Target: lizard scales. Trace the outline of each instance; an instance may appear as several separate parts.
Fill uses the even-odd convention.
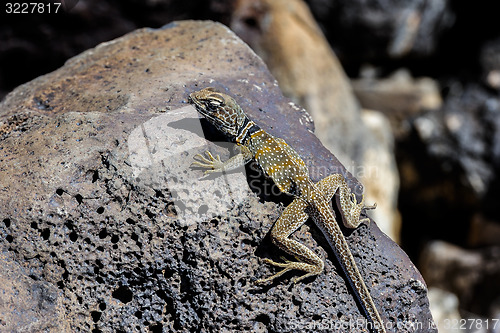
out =
[[[223,163],[218,156],[214,157],[207,151],[206,156],[198,155],[193,165],[209,169],[205,173],[227,171],[238,167],[254,159],[267,176],[271,178],[281,191],[295,197],[294,201],[286,208],[271,230],[271,240],[279,247],[299,260],[280,263],[267,259],[263,259],[268,263],[284,269],[270,277],[256,281],[260,283],[270,281],[293,269],[301,270],[307,273],[299,277],[295,277],[292,281],[297,282],[307,277],[320,274],[324,267],[323,261],[310,248],[288,237],[311,217],[327,239],[365,314],[372,323],[372,331],[386,333],[385,329],[378,311],[358,269],[347,242],[336,220],[330,201],[334,194],[339,191],[339,206],[346,227],[355,228],[364,221],[359,219],[364,199],[358,203],[355,195],[350,190],[343,176],[339,174],[330,175],[315,184],[310,179],[308,169],[302,159],[283,139],[275,137],[266,132],[246,116],[244,112],[232,97],[209,87],[190,94],[189,100],[203,116],[230,140],[240,146],[242,152]]]

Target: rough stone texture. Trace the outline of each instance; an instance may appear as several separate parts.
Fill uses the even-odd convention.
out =
[[[385,126],[384,116],[372,112],[365,118],[353,93],[352,88],[340,64],[303,0],[237,0],[235,5],[231,20],[231,28],[261,56],[278,82],[284,94],[298,104],[306,108],[315,122],[315,133],[324,145],[369,189],[366,194],[367,202],[376,202],[381,209],[375,211],[376,219],[384,232],[395,240],[399,240],[400,220],[397,211],[398,175],[393,150],[391,130],[389,126]]]
[[[17,262],[12,257],[9,253],[0,251],[0,332],[70,332],[68,329],[68,324],[65,320],[62,305],[61,291],[55,286],[45,281],[36,279],[30,274]]]
[[[265,236],[289,199],[269,194],[270,187],[250,165],[246,179],[241,173],[203,178],[200,170],[189,168],[193,155],[208,149],[227,157],[227,149],[213,143],[224,139],[195,114],[194,109],[186,103],[187,93],[204,86],[213,85],[233,95],[252,118],[268,131],[283,138],[296,149],[310,167],[312,178],[317,180],[333,172],[344,173],[355,193],[361,193],[361,186],[315,138],[308,114],[284,98],[262,61],[228,29],[218,23],[185,21],[171,24],[159,30],[143,29],[90,50],[68,61],[64,67],[17,88],[0,104],[0,247],[24,270],[8,278],[48,286],[51,304],[36,310],[36,319],[45,316],[44,310],[55,320],[62,314],[50,305],[59,302],[70,332],[207,331],[236,330],[278,332],[316,330],[314,326],[363,318],[330,252],[316,228],[303,227],[294,235],[327,259],[325,273],[297,285],[290,285],[288,274],[269,286],[256,286],[253,280],[268,275],[275,269],[262,264],[261,258],[278,259],[280,254]],[[384,320],[388,323],[421,323],[427,333],[431,321],[423,278],[403,252],[372,223],[345,234]],[[40,296],[28,294],[22,298],[28,303]],[[415,331],[407,326],[397,332]]]
[[[213,1],[185,0],[181,1],[173,0],[148,0],[144,1],[124,0],[118,2],[111,0],[67,0],[57,13],[39,15],[34,13],[19,15],[6,14],[4,9],[0,13],[0,99],[17,86],[34,78],[62,66],[67,59],[102,42],[111,40],[141,27],[160,27],[170,22],[184,18],[220,20],[222,15],[217,9],[220,5],[220,0]],[[64,8],[66,4],[76,4],[73,8]]]

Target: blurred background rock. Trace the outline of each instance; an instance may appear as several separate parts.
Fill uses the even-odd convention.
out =
[[[263,0],[106,1],[80,0],[73,9],[55,14],[32,15],[28,14],[7,15],[3,9],[0,21],[0,99],[18,85],[62,66],[67,59],[102,42],[110,40],[140,27],[160,27],[174,20],[191,19],[208,19],[221,22],[230,27],[264,59],[286,95],[309,111],[314,119],[318,137],[366,187],[368,204],[375,201],[379,204],[372,216],[386,233],[399,243],[419,266],[430,287],[432,305],[441,331],[445,331],[444,318],[500,318],[500,224],[499,220],[500,112],[500,32],[498,1],[420,0],[397,1],[393,0],[311,0],[307,1]]]

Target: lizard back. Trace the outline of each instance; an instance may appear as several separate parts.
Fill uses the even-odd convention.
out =
[[[251,135],[247,146],[252,153],[259,166],[274,182],[282,192],[299,197],[305,187],[310,186],[311,182],[308,175],[308,170],[304,162],[300,157],[283,139],[275,137],[261,130]]]

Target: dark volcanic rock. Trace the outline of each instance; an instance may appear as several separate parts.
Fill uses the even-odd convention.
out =
[[[14,271],[10,279],[42,286],[51,300],[49,305],[35,309],[35,318],[64,316],[70,331],[120,332],[219,331],[223,330],[270,331],[278,332],[312,330],[363,318],[331,253],[316,228],[312,229],[319,246],[304,226],[294,235],[326,259],[325,274],[292,286],[289,273],[269,286],[254,285],[254,279],[269,275],[274,269],[262,264],[262,258],[279,259],[280,254],[265,236],[289,199],[267,192],[272,189],[250,165],[245,178],[241,173],[203,177],[201,171],[189,167],[195,154],[208,149],[227,158],[228,150],[215,142],[225,139],[198,117],[194,109],[185,102],[189,92],[210,85],[229,92],[263,128],[283,138],[296,149],[310,167],[312,177],[316,180],[334,172],[344,173],[357,194],[362,187],[315,138],[308,115],[285,99],[261,60],[226,27],[209,22],[178,22],[157,30],[143,29],[90,50],[68,61],[64,67],[17,88],[0,105],[0,246],[14,263],[3,265],[2,271],[15,264],[23,267],[24,271]],[[388,325],[402,324],[407,326],[387,331],[414,332],[409,323],[421,323],[425,332],[432,322],[422,278],[407,256],[373,224],[346,233],[348,241],[381,315]],[[25,292],[19,296],[28,303],[37,297]],[[13,325],[14,316],[6,316],[1,325]],[[51,306],[59,302],[61,311]],[[3,293],[9,284],[1,284]]]

